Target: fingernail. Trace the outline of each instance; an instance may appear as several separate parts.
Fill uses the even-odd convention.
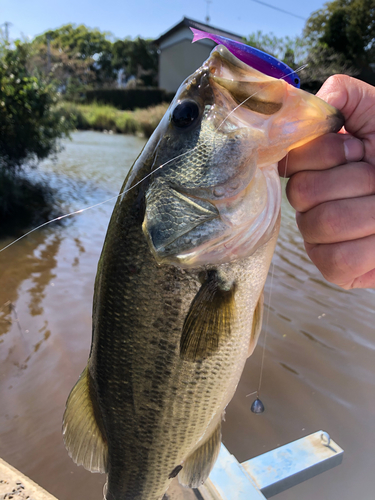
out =
[[[347,162],[359,161],[363,158],[364,154],[364,146],[362,141],[356,138],[351,138],[344,141],[344,151]]]

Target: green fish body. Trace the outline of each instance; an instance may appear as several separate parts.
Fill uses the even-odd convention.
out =
[[[88,363],[67,402],[63,426],[65,444],[73,460],[90,471],[108,473],[106,500],[157,500],[162,498],[173,477],[177,476],[181,484],[197,488],[208,478],[220,449],[222,416],[235,391],[246,360],[255,347],[262,323],[264,285],[278,236],[281,193],[276,164],[290,149],[329,131],[336,131],[343,123],[336,110],[315,97],[256,71],[239,61],[220,45],[202,66],[182,84],[169,109],[125,180],[111,219],[98,268],[94,292],[92,345]]]

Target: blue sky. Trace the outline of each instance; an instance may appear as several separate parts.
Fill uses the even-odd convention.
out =
[[[13,23],[9,30],[11,39],[26,36],[32,37],[49,29],[53,29],[67,23],[85,24],[90,27],[96,27],[103,31],[108,31],[118,38],[129,36],[133,38],[137,36],[156,38],[178,22],[185,16],[204,22],[207,12],[207,0],[106,0],[67,0],[54,2],[50,0],[0,0],[0,24],[7,22]],[[277,11],[251,0],[212,0],[209,6],[210,24],[244,36],[261,29],[264,33],[272,32],[278,36],[293,36],[301,33],[304,25],[304,20]],[[324,5],[325,0],[310,0],[306,3],[299,0],[264,0],[265,2],[305,18]]]

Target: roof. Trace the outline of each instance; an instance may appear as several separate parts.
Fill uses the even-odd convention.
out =
[[[190,27],[205,31],[222,36],[228,37],[238,41],[242,41],[243,37],[237,34],[232,33],[212,26],[207,24],[202,23],[186,17],[184,17],[183,20],[174,26],[153,42],[158,45],[170,36],[182,28],[186,27]]]

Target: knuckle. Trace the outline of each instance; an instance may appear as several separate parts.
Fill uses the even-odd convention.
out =
[[[345,231],[346,210],[341,204],[334,201],[330,202],[327,202],[317,206],[315,224],[319,235],[322,239],[322,243],[328,243],[335,242],[338,237],[340,238]]]
[[[346,163],[344,148],[344,143],[343,138],[338,134],[330,134],[327,138],[326,142],[325,147],[320,149],[320,163],[329,168],[340,165]]]
[[[307,172],[300,172],[293,175],[289,180],[287,184],[286,191],[287,197],[291,205],[297,210],[301,212],[307,211],[305,210],[312,205],[314,197],[314,184],[313,179],[309,176]]]
[[[346,224],[347,217],[346,210],[339,201],[323,202],[305,213],[297,213],[297,224],[302,235],[307,243],[314,244],[321,244],[334,243],[342,241],[342,237],[347,231]]]
[[[355,277],[355,271],[350,264],[347,253],[345,250],[345,245],[338,243],[339,244],[320,245],[310,250],[309,256],[313,262],[328,282],[341,286]]]
[[[368,163],[364,163],[365,173],[366,177],[365,184],[368,188],[369,192],[369,194],[375,194],[375,166],[372,165]]]

